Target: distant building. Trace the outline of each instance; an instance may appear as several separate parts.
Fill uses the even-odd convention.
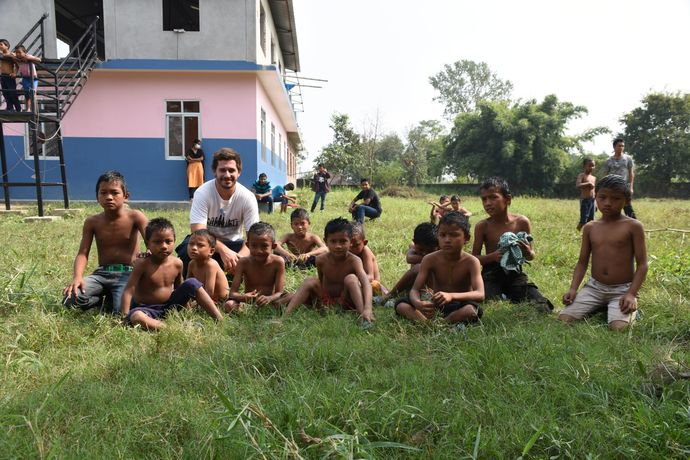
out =
[[[299,56],[292,0],[23,0],[3,3],[0,18],[0,34],[14,46],[45,11],[48,15],[44,22],[45,47],[43,54],[47,61],[57,58],[56,38],[75,46],[96,16],[101,18],[96,24],[98,62],[89,75],[85,74],[78,85],[81,89],[61,122],[68,188],[70,199],[95,199],[95,179],[104,171],[114,169],[123,173],[127,179],[133,200],[185,200],[187,196],[184,154],[198,136],[206,153],[205,176],[212,179],[211,160],[213,152],[222,147],[232,147],[241,154],[244,167],[239,181],[248,186],[264,171],[273,185],[296,180],[296,156],[301,140],[290,92],[286,87],[286,74],[300,71]],[[33,163],[26,134],[27,124],[3,124],[9,174],[13,181],[32,181]],[[41,174],[44,181],[59,180],[59,163],[54,149],[47,141],[41,149]],[[11,198],[33,198],[36,191],[30,188],[12,188]],[[58,198],[61,193],[55,188],[44,191],[44,198]],[[48,138],[52,131],[47,126],[43,135]]]

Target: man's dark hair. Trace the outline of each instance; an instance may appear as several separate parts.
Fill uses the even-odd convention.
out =
[[[295,185],[292,183],[287,183],[284,188],[287,191],[291,191],[295,189]]]
[[[439,228],[443,225],[455,225],[461,228],[463,231],[466,239],[470,238],[470,230],[471,228],[469,220],[465,215],[459,212],[455,211],[451,211],[444,214],[441,218],[439,222]]]
[[[414,230],[413,237],[413,243],[426,247],[437,247],[438,245],[437,226],[432,223],[425,222],[416,226]]]
[[[290,216],[290,221],[297,219],[301,219],[300,220],[304,219],[310,222],[310,220],[309,213],[303,208],[298,208],[294,210],[293,210]]]
[[[234,160],[236,163],[238,172],[242,173],[241,172],[242,168],[242,164],[240,154],[232,148],[226,148],[224,147],[215,152],[213,156],[212,166],[212,170],[215,171],[220,161],[229,161]]]
[[[345,232],[351,239],[353,235],[353,231],[352,224],[348,220],[341,217],[339,217],[329,221],[326,225],[324,229],[324,238],[327,239],[329,235],[334,233],[341,232]]]
[[[26,49],[25,46],[20,44],[20,45],[15,46],[14,51],[24,51],[22,52],[26,53]],[[9,44],[8,45],[9,47]]]
[[[192,232],[192,237],[196,236],[198,237],[205,238],[211,248],[215,248],[216,246],[216,237],[206,229],[200,229]]]
[[[145,237],[146,241],[150,240],[153,234],[153,233],[166,230],[171,230],[175,237],[175,230],[173,225],[168,219],[159,217],[150,220],[145,229]]]
[[[512,197],[509,186],[506,180],[502,178],[497,176],[486,178],[479,188],[480,191],[487,190],[491,188],[496,188],[505,198]]]
[[[247,231],[247,238],[248,240],[251,234],[258,237],[268,235],[272,241],[275,241],[275,231],[273,227],[269,223],[263,222],[255,222]]]
[[[193,144],[201,143],[201,140],[199,138],[195,138],[193,141]]]
[[[258,177],[260,180],[263,177],[267,178],[267,177],[266,173],[260,173]]]
[[[10,42],[6,39],[2,38],[4,39],[0,39],[0,43],[5,44],[9,49],[10,45]]]
[[[369,180],[368,178],[361,178],[360,180],[360,184],[362,184],[366,182],[367,182],[368,184]]]
[[[318,168],[325,168],[325,164],[323,163],[319,163],[318,166]]]
[[[594,163],[594,160],[588,157],[585,157],[582,162],[582,165],[585,166],[590,163]]]
[[[361,223],[356,221],[352,221],[351,223],[352,227],[352,237],[359,236],[364,240],[366,239],[364,225]]]
[[[613,147],[615,148],[618,143],[624,143],[624,139],[620,138],[617,138],[613,140]]]
[[[595,194],[604,188],[613,190],[623,192],[626,200],[631,200],[632,194],[629,185],[625,179],[621,176],[613,174],[610,174],[601,179],[596,182],[595,189]]]
[[[126,182],[124,177],[121,173],[117,171],[112,170],[106,172],[100,176],[97,180],[96,189],[96,195],[98,195],[99,188],[101,183],[119,182],[125,195],[127,194],[127,189]]]

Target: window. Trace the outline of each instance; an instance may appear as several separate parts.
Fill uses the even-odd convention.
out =
[[[194,139],[200,138],[200,112],[199,114],[200,105],[199,101],[189,101],[175,100],[173,101],[166,101],[166,158],[171,159],[184,159],[184,154],[187,148],[191,146]]]
[[[266,54],[266,16],[264,8],[262,3],[260,3],[260,17],[259,21],[260,25],[260,46],[265,56]]]
[[[261,118],[260,125],[261,133],[260,131],[261,141],[261,157],[262,161],[266,162],[266,115],[265,111],[261,108]]]
[[[163,0],[163,31],[171,31],[181,29],[185,31],[200,31],[199,10],[199,0]]]
[[[271,125],[271,166],[275,166],[276,161],[275,142],[275,126],[272,122]]]
[[[39,130],[37,133],[37,137],[39,153],[39,158],[44,160],[46,159],[55,160],[59,159],[58,143],[59,141],[56,132],[58,128],[58,123],[39,123]],[[33,159],[34,155],[32,141],[30,134],[30,124],[27,124],[24,139],[24,145],[25,159]]]
[[[282,134],[278,133],[278,152],[279,156],[278,161],[278,168],[282,170],[282,165],[283,151],[282,149],[283,145],[282,138]]]

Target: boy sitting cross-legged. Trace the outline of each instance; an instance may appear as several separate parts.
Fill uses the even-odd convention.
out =
[[[101,305],[104,299],[115,313],[120,311],[122,295],[133,268],[133,262],[138,251],[138,232],[143,236],[148,221],[142,212],[130,209],[124,205],[129,197],[124,177],[119,172],[109,171],[99,177],[96,185],[97,201],[103,209],[102,213],[88,217],[84,222],[80,246],[74,264],[72,281],[63,291],[65,307],[77,307],[84,310]],[[91,246],[95,238],[99,265],[91,275],[82,276],[87,264]]]
[[[227,300],[229,290],[229,285],[225,274],[217,261],[211,258],[215,251],[216,239],[207,229],[201,229],[192,232],[188,245],[188,254],[191,260],[187,272],[187,278],[194,278],[201,282],[207,292],[215,302]]]
[[[613,330],[625,329],[633,319],[634,313],[637,309],[637,294],[646,276],[648,268],[644,230],[640,222],[621,214],[621,210],[629,203],[631,196],[630,188],[622,176],[608,175],[595,185],[595,198],[602,217],[598,220],[584,224],[580,256],[574,271],[570,289],[563,297],[563,303],[568,306],[559,314],[559,319],[567,323],[578,320],[600,309],[606,309],[609,327]],[[579,293],[577,291],[587,270],[590,256],[592,261],[591,278]]]
[[[175,231],[169,220],[162,218],[151,219],[146,228],[145,239],[150,256],[137,263],[129,279],[122,296],[121,310],[127,324],[140,325],[145,329],[156,330],[164,327],[162,320],[170,310],[186,305],[190,299],[196,299],[197,303],[214,319],[219,320],[223,317],[211,298],[197,279],[190,278],[183,282],[182,277],[183,264],[180,258],[171,256],[175,243]]]
[[[440,249],[424,257],[413,287],[410,292],[410,298],[398,302],[395,308],[396,313],[412,321],[425,321],[434,317],[438,310],[449,323],[468,323],[476,321],[481,317],[483,312],[480,304],[484,299],[484,287],[481,275],[481,266],[478,259],[464,251],[463,247],[470,238],[470,225],[467,217],[457,211],[449,211],[441,217],[438,228],[438,241]],[[429,286],[429,292],[422,291],[425,286]]]
[[[319,236],[309,232],[310,224],[310,220],[308,212],[302,208],[298,208],[293,211],[290,216],[290,224],[293,232],[283,235],[275,249],[275,253],[283,257],[288,265],[301,269],[313,267],[315,263],[315,257],[320,254],[327,252],[328,249]],[[283,248],[284,244],[288,249]]]
[[[351,243],[350,252],[359,257],[362,261],[363,267],[366,273],[372,287],[372,293],[377,295],[380,294],[385,295],[388,291],[381,283],[380,273],[378,263],[375,255],[369,246],[365,234],[364,225],[358,222],[352,222],[353,232]]]
[[[502,177],[490,177],[480,187],[480,194],[483,206],[489,217],[476,224],[472,254],[477,257],[482,265],[482,275],[487,300],[500,299],[503,294],[512,302],[517,303],[523,301],[527,301],[535,305],[539,311],[549,313],[554,310],[552,303],[540,293],[536,285],[530,282],[526,274],[520,268],[501,266],[505,250],[500,249],[499,244],[504,234],[511,233],[516,236],[522,232],[531,238],[531,223],[527,217],[509,213],[508,211],[512,198],[508,184]],[[534,259],[535,253],[530,242],[525,239],[521,240],[516,238],[515,247],[525,260],[529,261]],[[485,250],[485,255],[481,255],[483,246]]]
[[[307,278],[292,297],[285,312],[284,316],[288,315],[300,305],[309,303],[316,306],[328,307],[334,304],[340,304],[343,308],[357,311],[366,325],[375,319],[372,308],[372,290],[361,260],[349,251],[352,237],[352,224],[343,218],[336,218],[327,223],[324,232],[328,252],[320,255],[315,259],[319,278]]]
[[[247,233],[247,244],[250,255],[239,260],[230,290],[229,300],[225,304],[225,311],[229,313],[237,310],[242,307],[243,303],[252,302],[259,306],[263,306],[273,303],[279,303],[284,294],[285,278],[285,264],[283,258],[272,253],[276,246],[274,229],[269,223],[257,222],[251,226]],[[244,281],[245,293],[239,293],[239,288]]]

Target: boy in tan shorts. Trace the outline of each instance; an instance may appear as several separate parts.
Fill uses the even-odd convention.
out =
[[[648,267],[646,251],[644,230],[640,222],[620,213],[631,198],[630,188],[621,176],[608,175],[595,185],[595,198],[602,217],[598,220],[587,223],[583,228],[583,236],[579,259],[575,268],[570,289],[563,297],[563,302],[567,307],[559,314],[559,319],[567,323],[571,323],[606,307],[609,328],[613,330],[621,330],[626,328],[632,320],[637,307],[637,294],[646,276]],[[590,256],[592,260],[591,278],[579,293],[577,291],[586,272]]]

